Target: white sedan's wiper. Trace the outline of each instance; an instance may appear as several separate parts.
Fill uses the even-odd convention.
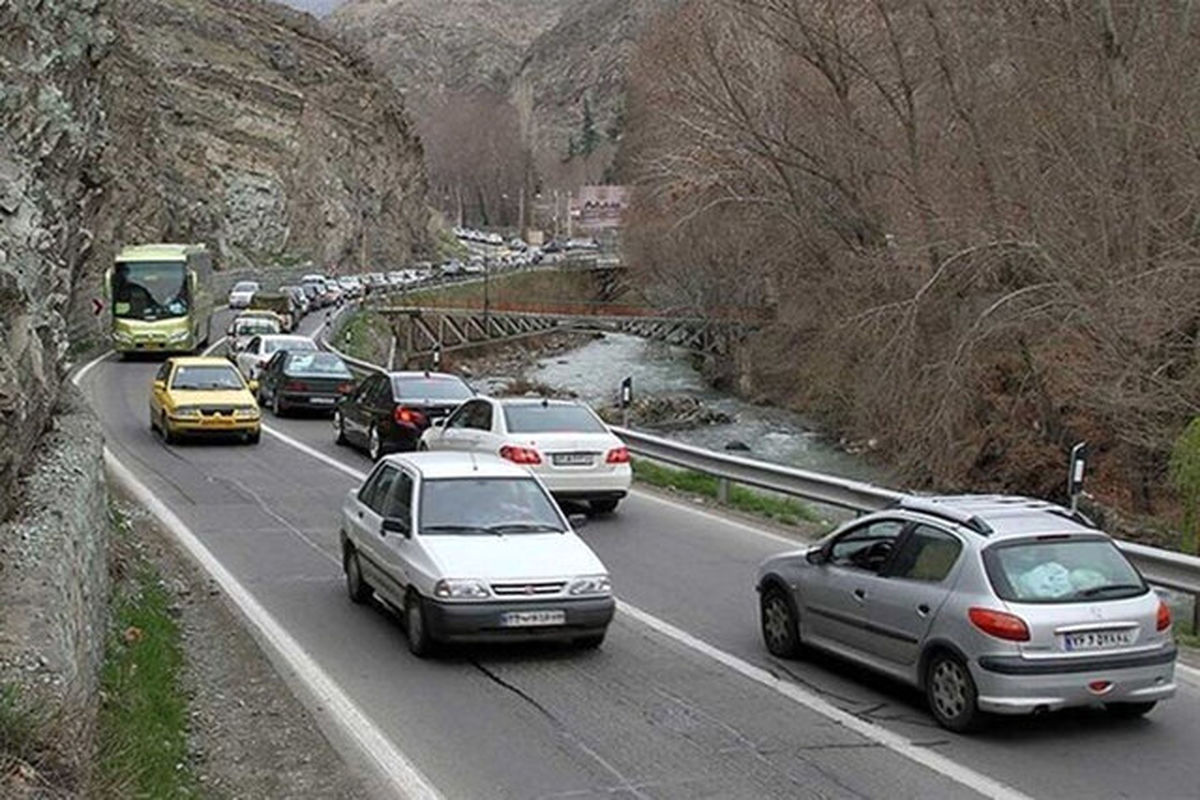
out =
[[[537,532],[548,532],[563,533],[563,528],[545,523],[533,523],[515,522],[513,523],[504,523],[488,526],[487,530],[498,533]]]
[[[426,525],[421,527],[421,533],[453,533],[457,532],[466,533],[480,533],[496,535],[502,535],[498,532],[494,531],[487,527],[479,526],[455,524],[439,524],[437,525]]]

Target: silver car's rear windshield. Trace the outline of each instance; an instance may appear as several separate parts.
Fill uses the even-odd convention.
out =
[[[553,502],[533,478],[454,478],[426,480],[422,483],[420,506],[420,532],[424,535],[502,535],[532,533],[561,532],[565,529]]]
[[[1106,539],[1046,536],[1038,539],[988,547],[984,552],[985,566],[994,590],[1002,600],[1024,603],[1064,603],[1126,598],[1143,594],[1149,590],[1140,575],[1111,541]]]
[[[603,433],[607,430],[590,411],[582,407],[573,405],[562,405],[521,404],[504,406],[504,413],[508,431],[514,433],[551,433],[556,432]]]

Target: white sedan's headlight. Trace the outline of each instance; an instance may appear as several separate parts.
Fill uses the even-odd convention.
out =
[[[470,579],[442,579],[435,584],[434,593],[438,598],[447,599],[478,599],[490,597],[490,590],[482,581]]]
[[[570,582],[567,590],[569,595],[611,595],[611,582],[607,575],[580,577]]]

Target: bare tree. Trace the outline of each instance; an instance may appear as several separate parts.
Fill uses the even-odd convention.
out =
[[[760,388],[817,413],[848,434],[878,439],[913,482],[949,486],[986,485],[1044,494],[1059,492],[1062,453],[1073,440],[1087,438],[1097,445],[1101,483],[1115,499],[1145,510],[1153,506],[1172,440],[1198,410],[1200,325],[1200,179],[1197,57],[1200,51],[1191,2],[1029,2],[1025,0],[689,0],[647,34],[634,61],[625,162],[636,180],[630,253],[670,302],[714,309],[731,299],[770,306],[775,320],[751,346]]]

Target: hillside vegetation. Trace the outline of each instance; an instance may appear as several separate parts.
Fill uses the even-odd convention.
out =
[[[663,295],[701,311],[735,303],[773,309],[775,321],[748,344],[754,393],[821,414],[831,427],[877,443],[915,485],[1062,494],[1066,452],[1075,441],[1089,440],[1097,469],[1091,489],[1124,508],[1144,512],[1172,504],[1164,488],[1171,445],[1198,408],[1200,329],[1200,165],[1193,146],[1200,133],[1200,38],[1190,6],[1156,2],[1058,4],[1002,2],[916,3],[903,0],[695,0],[683,3],[648,34],[634,59],[626,155],[637,185],[629,254]]]

